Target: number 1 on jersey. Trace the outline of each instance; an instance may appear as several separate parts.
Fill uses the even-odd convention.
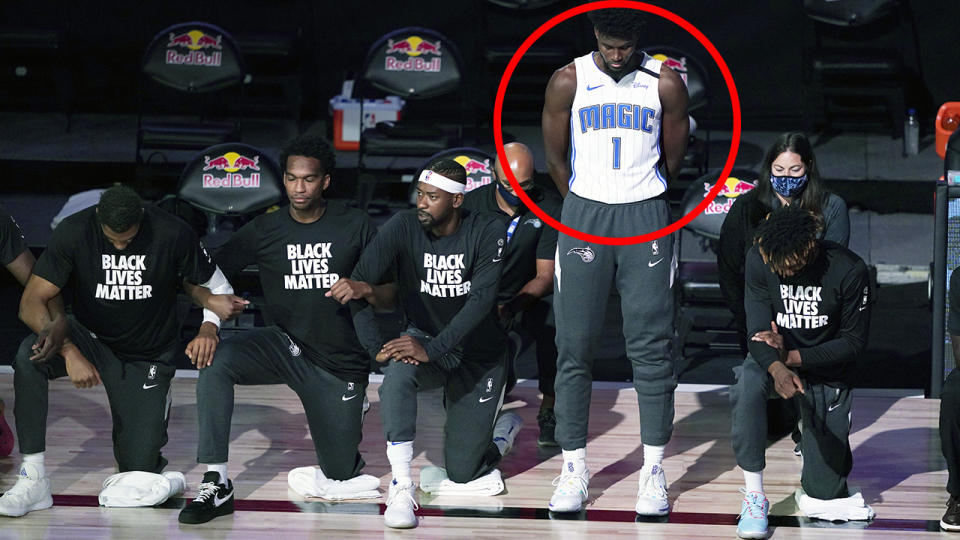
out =
[[[619,137],[612,137],[613,149],[613,169],[620,169],[621,138]]]

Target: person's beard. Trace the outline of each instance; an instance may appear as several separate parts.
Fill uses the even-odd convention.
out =
[[[432,215],[427,212],[423,211],[418,211],[418,221],[424,230],[429,231],[436,227],[438,222]]]

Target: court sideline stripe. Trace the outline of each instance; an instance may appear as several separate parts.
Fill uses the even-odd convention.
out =
[[[559,520],[626,523],[633,522],[643,522],[700,525],[737,525],[737,514],[672,512],[668,516],[660,518],[640,517],[634,511],[590,509],[573,514],[553,514],[542,508],[514,507],[496,508],[486,507],[449,507],[425,506],[417,514],[421,516]],[[383,513],[385,505],[381,503],[330,503],[319,501],[304,501],[300,502],[271,500],[235,499],[235,511],[259,512],[316,513],[378,515]],[[797,527],[801,528],[918,531],[939,532],[939,522],[935,520],[903,519],[875,519],[869,522],[834,523],[795,516],[770,516],[770,526],[775,527]],[[55,506],[82,507],[99,507],[98,497],[91,495],[53,495]],[[179,509],[185,505],[189,499],[177,499],[166,503],[160,508]]]

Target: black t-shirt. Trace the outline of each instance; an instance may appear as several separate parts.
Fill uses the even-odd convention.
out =
[[[948,317],[948,331],[951,336],[960,335],[960,271],[960,266],[951,273],[949,284],[949,301],[950,307]]]
[[[264,293],[267,313],[306,353],[310,360],[347,381],[366,382],[369,372],[369,358],[356,336],[349,307],[324,295],[340,277],[349,277],[364,249],[375,235],[366,213],[330,202],[320,220],[310,223],[301,223],[291,218],[288,206],[257,217],[237,231],[223,247],[214,254],[217,263],[228,277],[233,277],[249,264],[258,264],[260,282]]]
[[[814,381],[830,381],[850,382],[853,362],[866,348],[870,310],[867,266],[856,254],[840,245],[829,241],[821,241],[817,258],[796,275],[782,278],[764,264],[756,246],[750,249],[746,258],[746,278],[745,303],[748,337],[771,328],[771,321],[775,322],[788,350],[799,349],[802,361],[799,371],[801,375]],[[779,359],[779,352],[762,342],[748,341],[748,347],[756,361],[765,369]]]
[[[104,235],[94,207],[85,209],[63,220],[54,231],[45,251],[35,265],[34,273],[62,289],[69,285],[73,293],[73,312],[77,319],[123,359],[142,360],[157,356],[177,344],[179,329],[176,313],[177,295],[183,280],[197,284],[207,282],[214,273],[215,265],[189,226],[178,218],[158,208],[149,206],[144,209],[144,215],[138,232],[126,249],[118,251]]]
[[[497,301],[501,303],[511,300],[536,275],[536,259],[554,260],[558,234],[557,230],[545,223],[529,209],[521,205],[515,215],[508,215],[497,204],[496,195],[497,187],[495,182],[473,190],[466,195],[463,208],[485,213],[489,213],[503,222],[508,231],[512,221],[516,220],[516,225],[513,233],[506,245],[503,255],[503,268]],[[558,195],[536,188],[532,197],[535,203],[551,217],[559,221],[562,202]]]
[[[0,206],[0,264],[6,265],[12,262],[27,249],[23,235],[19,227],[4,207]]]
[[[401,304],[410,323],[433,338],[425,348],[429,359],[447,369],[455,367],[461,360],[485,363],[501,361],[505,343],[505,335],[496,318],[495,303],[500,273],[505,230],[501,222],[490,215],[461,210],[462,221],[456,233],[439,239],[423,229],[417,219],[416,209],[397,213],[379,229],[370,247],[365,250],[353,274],[353,279],[378,284],[395,266]],[[371,343],[375,338],[365,338],[366,349],[374,356],[383,343]],[[371,336],[369,329],[357,327],[366,336]]]

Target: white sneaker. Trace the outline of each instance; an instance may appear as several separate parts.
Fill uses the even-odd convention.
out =
[[[562,474],[554,479],[552,483],[556,487],[549,503],[549,510],[556,512],[579,512],[588,497],[589,471],[584,470],[583,474],[568,473]]]
[[[502,457],[508,454],[511,450],[517,435],[523,424],[523,420],[518,414],[511,412],[507,412],[499,415],[495,423],[493,431],[493,440],[500,450]]]
[[[0,497],[0,515],[15,517],[22,516],[28,512],[50,508],[53,504],[50,486],[49,478],[41,477],[36,467],[26,462],[21,467],[18,479],[15,485]]]
[[[409,480],[401,484],[395,478],[391,483],[384,513],[384,522],[387,527],[394,528],[413,528],[417,526],[418,520],[414,511],[419,508],[416,498],[416,484]]]
[[[660,465],[654,465],[650,468],[641,468],[637,501],[635,508],[637,514],[649,516],[660,516],[667,515],[670,509],[668,499],[667,486],[664,471]]]

